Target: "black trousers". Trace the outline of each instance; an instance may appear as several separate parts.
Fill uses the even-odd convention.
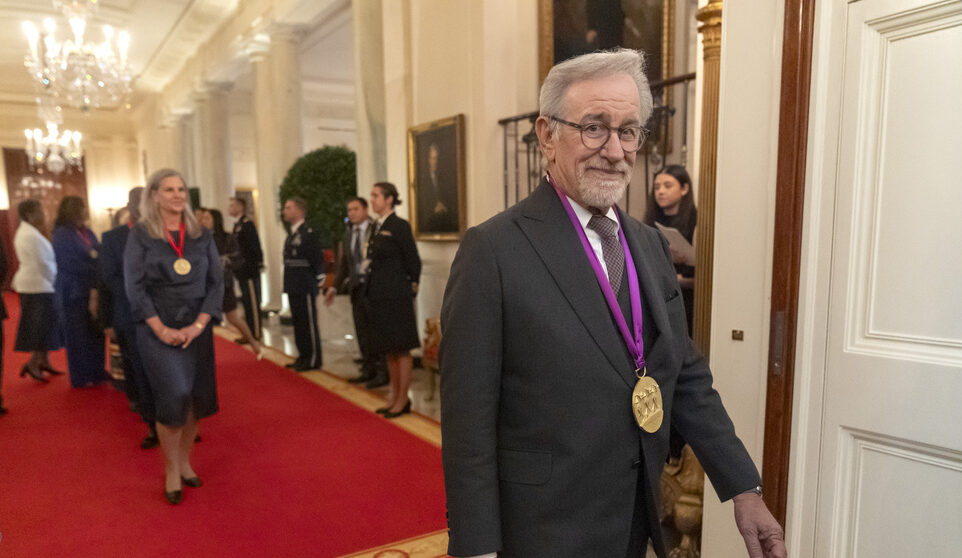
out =
[[[256,339],[260,340],[262,336],[260,309],[261,305],[261,278],[259,273],[252,277],[236,276],[241,290],[241,300],[244,310],[245,320],[253,335]]]
[[[316,301],[315,295],[310,293],[304,294],[294,294],[288,293],[288,298],[294,330],[295,342],[299,355],[297,360],[304,364],[313,368],[319,368],[322,364],[322,353],[320,340]]]
[[[350,293],[352,307],[352,311],[356,334],[362,359],[362,376],[373,377],[387,374],[385,356],[372,350],[372,328],[369,316],[368,302],[362,293],[362,288],[356,288]]]

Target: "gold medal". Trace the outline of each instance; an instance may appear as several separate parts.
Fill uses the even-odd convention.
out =
[[[179,275],[187,275],[191,270],[191,265],[189,261],[183,258],[179,258],[174,262],[173,267],[174,271]]]
[[[661,392],[657,382],[646,375],[641,375],[638,380],[632,394],[632,407],[635,418],[641,428],[649,433],[656,433],[661,426],[664,415]]]
[[[97,259],[99,255],[97,251],[92,249],[89,253],[92,259]]]

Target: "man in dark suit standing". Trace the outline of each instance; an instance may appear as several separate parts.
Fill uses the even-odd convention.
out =
[[[365,256],[374,225],[368,214],[368,204],[364,198],[356,197],[347,202],[347,211],[349,224],[340,244],[338,252],[336,276],[333,285],[325,294],[325,305],[332,304],[336,293],[349,293],[357,339],[362,358],[361,374],[356,378],[349,379],[349,383],[366,383],[368,388],[380,387],[389,383],[384,357],[372,351],[370,345],[370,325],[367,313],[367,303],[363,296],[363,289],[366,280],[367,262]]]
[[[449,553],[454,556],[547,557],[644,557],[650,541],[659,557],[667,556],[658,518],[659,483],[668,448],[670,426],[675,425],[692,447],[722,500],[734,498],[735,518],[752,557],[785,557],[783,532],[760,498],[760,477],[712,385],[712,373],[687,336],[685,312],[667,243],[660,233],[627,216],[615,205],[625,192],[652,106],[641,53],[630,49],[584,55],[556,65],[543,82],[536,128],[547,171],[539,187],[525,200],[466,233],[452,267],[442,306],[441,376],[443,460],[449,519]]]
[[[299,372],[320,368],[322,364],[322,356],[316,300],[320,283],[323,278],[323,252],[319,236],[305,221],[307,205],[303,198],[295,197],[285,201],[283,208],[283,217],[290,227],[290,232],[285,242],[283,255],[284,261],[283,291],[287,294],[294,328],[295,341],[298,351],[298,358],[287,366]]]
[[[254,337],[259,340],[262,338],[260,309],[261,299],[261,269],[263,265],[263,255],[258,233],[255,225],[246,215],[246,200],[234,197],[230,199],[228,211],[230,215],[236,219],[233,229],[233,233],[237,240],[242,261],[233,271],[241,290],[241,301],[243,305],[246,322]],[[246,343],[246,339],[240,338],[235,341],[241,343]]]
[[[127,207],[130,217],[128,222],[119,225],[103,234],[99,258],[100,280],[109,293],[110,309],[103,318],[110,337],[116,340],[121,352],[128,396],[135,404],[139,415],[149,426],[148,434],[141,443],[142,449],[150,449],[159,445],[155,425],[154,398],[137,349],[135,325],[125,290],[123,255],[131,228],[140,217],[140,202],[144,187],[137,187],[130,190]]]

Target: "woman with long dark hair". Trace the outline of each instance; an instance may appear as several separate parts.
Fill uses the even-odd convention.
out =
[[[690,244],[694,245],[694,238],[697,221],[697,212],[694,202],[691,179],[686,169],[679,165],[668,165],[655,174],[653,190],[649,193],[644,223],[653,227],[657,223],[665,227],[677,229]],[[672,250],[674,263],[685,306],[689,336],[692,331],[695,270],[693,262],[686,262],[677,251]]]
[[[239,245],[235,236],[226,232],[224,228],[224,221],[222,213],[218,209],[202,208],[198,211],[200,223],[211,232],[221,260],[224,280],[224,293],[222,309],[228,322],[238,330],[254,352],[258,360],[263,359],[263,346],[253,335],[248,325],[238,312],[238,301],[234,291],[233,270],[238,264],[241,257]]]
[[[179,504],[182,498],[182,486],[198,487],[202,485],[189,460],[198,429],[198,420],[218,412],[216,388],[212,320],[220,318],[223,293],[223,281],[219,256],[211,234],[198,223],[189,207],[187,189],[182,174],[172,169],[160,169],[151,176],[141,200],[141,218],[130,234],[124,253],[125,289],[136,326],[136,336],[144,371],[153,393],[158,435],[163,452],[165,471],[165,497],[170,504]]]
[[[38,382],[47,382],[44,372],[60,376],[63,372],[52,369],[47,352],[61,348],[62,342],[59,318],[55,304],[54,285],[57,274],[57,263],[53,248],[46,235],[46,221],[43,208],[39,200],[29,199],[19,203],[17,210],[20,222],[14,237],[14,246],[19,265],[12,281],[12,287],[19,295],[21,313],[15,344],[15,352],[31,352],[31,359],[21,368],[20,377],[29,375]]]
[[[414,298],[417,294],[421,263],[410,225],[394,213],[394,207],[401,203],[396,187],[387,181],[374,184],[370,196],[371,210],[378,215],[373,235],[368,245],[369,273],[364,301],[369,305],[372,335],[372,353],[386,355],[391,387],[391,399],[386,406],[377,410],[387,418],[394,418],[410,412],[411,404],[408,393],[412,371],[412,360],[410,350],[420,346],[414,309]]]
[[[75,196],[66,196],[60,203],[55,224],[52,243],[56,258],[58,271],[55,284],[57,310],[62,319],[61,323],[71,385],[76,388],[90,387],[103,383],[108,377],[105,367],[105,340],[102,327],[97,323],[98,309],[98,258],[100,245],[96,235],[85,224],[88,218],[87,208],[82,198]]]

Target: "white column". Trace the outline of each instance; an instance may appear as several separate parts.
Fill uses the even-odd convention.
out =
[[[205,206],[221,210],[226,215],[228,200],[233,192],[232,168],[229,125],[230,115],[228,95],[231,83],[208,83],[205,93],[206,104],[204,114],[205,118],[200,126],[205,145],[207,178],[210,182],[207,188],[209,195],[202,200]]]
[[[357,143],[357,186],[359,194],[366,197],[373,182],[387,179],[387,156],[385,126],[385,100],[383,8],[381,0],[352,0],[354,34],[355,80],[355,100]]]
[[[277,132],[276,136],[275,185],[279,186],[289,168],[303,153],[302,126],[302,103],[301,78],[299,45],[304,35],[304,29],[298,26],[276,25],[271,32],[270,60],[272,69],[273,95],[271,102],[274,115],[273,124]]]
[[[193,128],[192,132],[194,160],[193,167],[194,172],[193,177],[194,182],[188,186],[200,188],[200,203],[203,207],[210,203],[213,197],[212,185],[213,181],[211,160],[212,158],[211,147],[208,137],[207,125],[210,120],[210,103],[206,91],[195,91],[190,98],[193,108]]]

